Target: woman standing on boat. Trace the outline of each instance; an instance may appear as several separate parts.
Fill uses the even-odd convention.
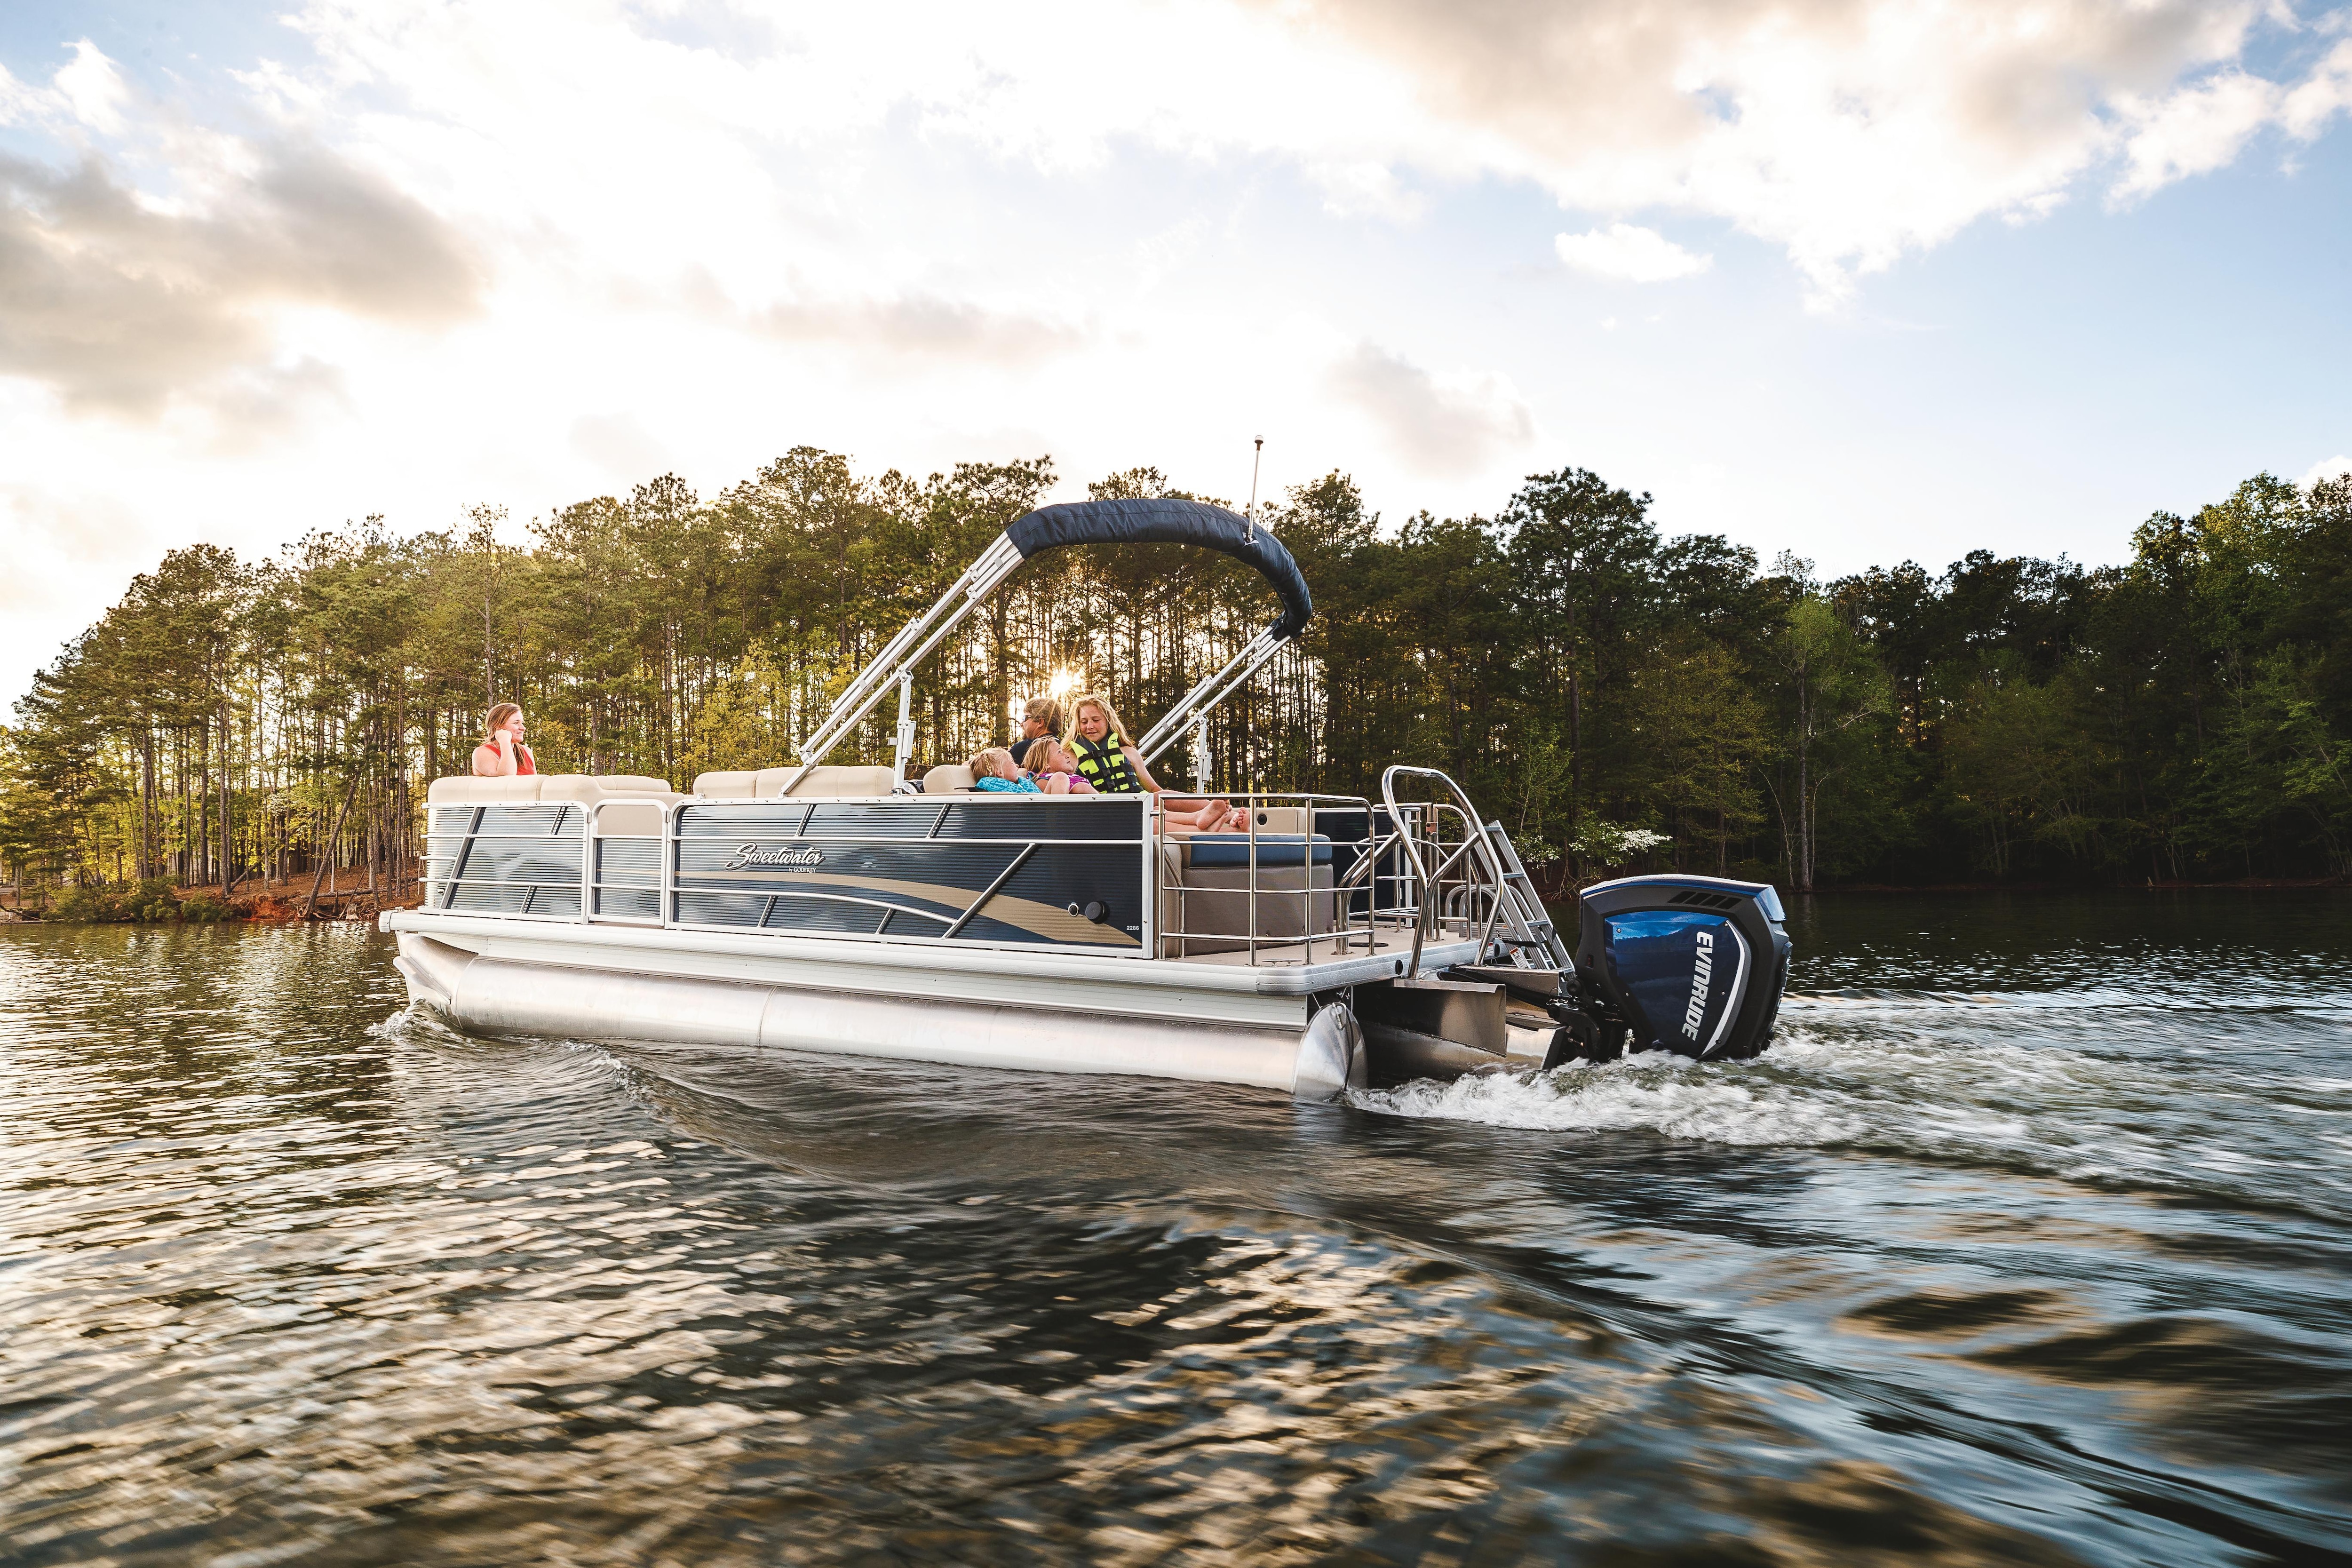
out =
[[[1123,725],[1104,697],[1091,692],[1073,700],[1073,727],[1063,747],[1076,760],[1077,773],[1099,794],[1164,793],[1140,757],[1133,754]],[[1175,799],[1163,798],[1162,812],[1171,827],[1212,832],[1239,815],[1223,800]]]
[[[493,707],[488,717],[487,736],[473,752],[472,765],[475,775],[488,777],[524,776],[536,774],[535,763],[531,752],[523,742],[525,721],[519,705],[505,703]]]

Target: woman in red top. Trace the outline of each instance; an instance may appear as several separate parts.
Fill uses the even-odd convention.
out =
[[[479,776],[492,777],[534,775],[536,769],[530,751],[523,742],[525,724],[521,709],[513,703],[497,704],[489,712],[487,736],[472,753],[473,773]]]

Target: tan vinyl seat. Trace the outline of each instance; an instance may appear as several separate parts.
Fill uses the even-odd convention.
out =
[[[1194,933],[1185,938],[1161,937],[1160,957],[1168,958],[1246,950],[1251,931],[1251,875],[1248,868],[1198,868],[1191,865],[1190,836],[1171,833],[1160,843],[1157,921],[1161,931],[1182,931]],[[1331,864],[1257,868],[1255,934],[1261,947],[1300,941],[1308,934],[1322,936],[1339,927],[1342,898],[1335,889]]]
[[[427,792],[428,805],[467,805],[538,802],[544,778],[536,774],[514,777],[451,776],[432,780]]]
[[[929,769],[922,779],[922,790],[925,795],[953,793],[971,790],[974,786],[974,774],[969,766],[959,764],[944,764]]]
[[[897,773],[887,764],[862,765],[820,765],[807,770],[790,793],[793,798],[839,798],[890,795],[897,782]],[[779,798],[787,782],[803,771],[791,766],[762,769],[706,772],[695,778],[693,793],[701,798],[718,800],[757,800]]]
[[[689,797],[672,795],[657,798],[630,798],[608,799],[595,805],[593,819],[595,832],[601,837],[658,837],[663,834],[664,806]]]
[[[512,777],[455,776],[433,780],[426,792],[428,804],[470,805],[560,801],[594,805],[609,800],[655,800],[668,804],[683,798],[671,789],[666,780],[646,775],[601,775],[550,774]]]

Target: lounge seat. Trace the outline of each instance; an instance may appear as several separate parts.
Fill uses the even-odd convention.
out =
[[[1202,839],[1224,839],[1224,835],[1170,836],[1160,845],[1157,921],[1162,932],[1187,931],[1187,937],[1161,936],[1160,956],[1166,958],[1240,951],[1250,946],[1253,875],[1256,890],[1255,933],[1261,946],[1290,942],[1332,931],[1340,924],[1341,895],[1336,891],[1328,853],[1318,853],[1310,867],[1302,845],[1294,842],[1286,867],[1268,864],[1266,839],[1260,837],[1261,860],[1254,874],[1247,864],[1245,835],[1239,861],[1210,867],[1186,863]],[[1212,843],[1212,853],[1227,853],[1226,845]],[[1328,847],[1318,837],[1318,852]]]
[[[920,784],[924,795],[947,794],[972,790],[975,786],[974,775],[969,767],[961,764],[944,764],[929,769]]]
[[[602,775],[549,774],[511,777],[454,776],[433,780],[427,789],[427,802],[433,805],[477,805],[563,801],[595,805],[608,800],[656,800],[668,803],[682,799],[665,780],[646,775]]]
[[[1250,863],[1251,839],[1245,832],[1195,833],[1178,840],[1184,846],[1185,864],[1193,868],[1247,868]],[[1282,867],[1296,868],[1307,863],[1310,853],[1307,836],[1295,833],[1260,834],[1255,837],[1256,863],[1261,869]],[[1329,865],[1334,851],[1331,839],[1318,834],[1312,838],[1311,859],[1315,865]]]
[[[787,783],[801,775],[790,792],[793,799],[886,796],[892,794],[898,776],[886,764],[860,766],[821,765],[805,770],[792,767],[707,772],[695,778],[693,794],[708,800],[763,800],[782,797]]]

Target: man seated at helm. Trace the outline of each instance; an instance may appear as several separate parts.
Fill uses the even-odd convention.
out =
[[[1027,767],[1026,751],[1032,742],[1041,737],[1058,736],[1066,727],[1066,717],[1059,701],[1050,696],[1031,699],[1025,705],[1021,735],[1013,740],[1007,749],[1017,765]]]

